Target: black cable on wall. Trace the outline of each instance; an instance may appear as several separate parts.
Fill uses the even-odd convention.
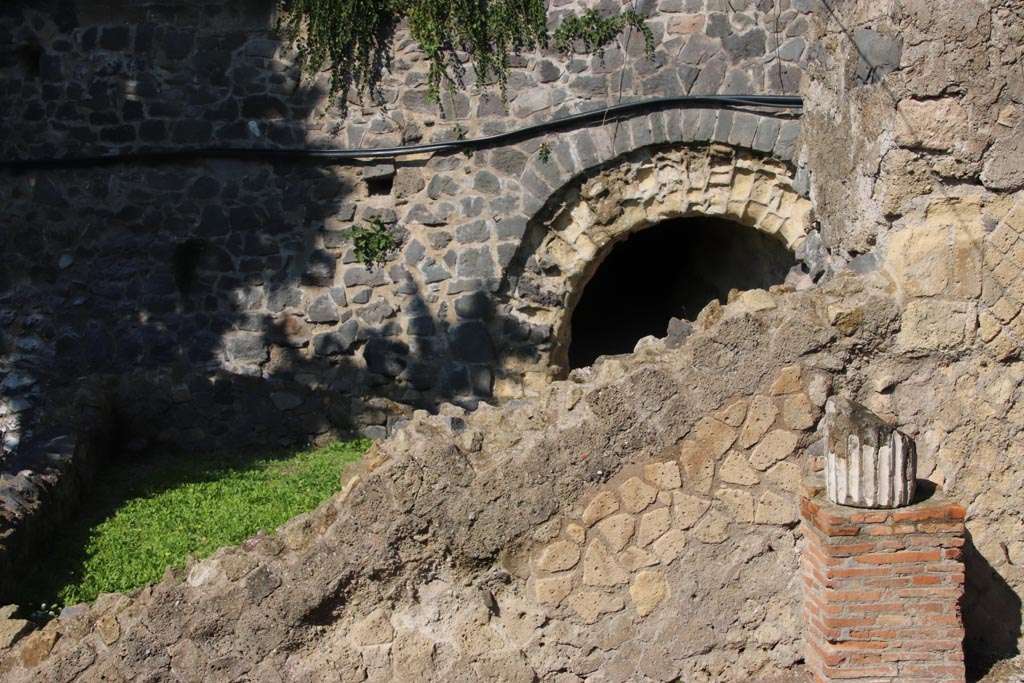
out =
[[[302,160],[320,160],[328,163],[363,159],[392,158],[435,152],[477,150],[571,126],[618,119],[653,110],[675,107],[693,108],[703,106],[736,110],[754,108],[773,110],[801,110],[803,105],[801,97],[770,95],[725,95],[691,96],[687,95],[639,100],[558,118],[517,129],[484,137],[395,147],[338,149],[292,148],[212,147],[142,150],[116,154],[5,160],[0,160],[0,168],[16,169],[77,168],[140,162],[153,163],[217,158],[222,159],[274,161]]]

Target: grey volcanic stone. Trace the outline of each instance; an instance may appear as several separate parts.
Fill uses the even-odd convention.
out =
[[[859,29],[854,32],[853,39],[858,51],[858,61],[855,77],[857,82],[865,84],[878,84],[888,73],[899,67],[902,53],[902,37],[887,37],[872,29]],[[802,37],[790,42],[803,41]]]
[[[443,195],[454,196],[458,193],[459,187],[450,176],[442,174],[433,176],[430,181],[427,188],[427,193],[430,198],[435,200],[439,198]]]
[[[408,322],[406,330],[408,334],[416,336],[430,336],[436,334],[436,325],[434,319],[428,315],[411,318]]]
[[[450,345],[454,356],[459,360],[469,363],[490,363],[494,361],[496,356],[493,340],[485,323],[473,321],[462,324],[455,328],[450,340]]]
[[[392,340],[380,338],[373,338],[367,341],[363,351],[363,356],[369,371],[378,374],[390,377],[395,377],[402,373],[406,366],[409,347],[404,343]]]
[[[225,341],[225,347],[229,357],[235,362],[261,363],[268,359],[268,348],[267,343],[263,335],[255,334],[243,334],[230,337]]]
[[[424,256],[426,251],[424,245],[417,240],[412,240],[407,246],[405,252],[405,262],[410,265],[414,265],[420,262]]]
[[[337,306],[329,295],[320,295],[307,309],[307,318],[310,322],[317,323],[336,323],[339,319]]]
[[[382,299],[378,300],[359,309],[356,314],[359,318],[369,325],[378,325],[395,315],[395,309],[389,303]]]
[[[494,194],[500,190],[500,184],[497,177],[492,173],[488,171],[481,171],[477,173],[474,182],[474,189],[481,192]]]
[[[445,280],[451,278],[451,273],[442,265],[429,258],[420,268],[424,275],[424,281],[428,284]]]
[[[693,331],[693,327],[691,323],[685,320],[673,317],[670,320],[667,330],[665,344],[667,348],[672,349],[678,348],[683,345],[686,339]]]
[[[467,248],[459,253],[457,273],[459,278],[487,278],[494,277],[495,273],[494,263],[489,247],[481,247],[477,248]]]
[[[736,62],[765,55],[766,39],[764,31],[760,29],[753,29],[742,34],[725,36],[722,40],[722,46],[732,57]]]
[[[316,354],[322,356],[336,355],[349,353],[355,341],[358,330],[358,324],[354,319],[345,323],[337,332],[328,332],[315,335],[313,339],[313,346]]]
[[[707,17],[705,29],[706,35],[713,38],[719,38],[730,35],[732,31],[728,16],[721,13],[712,13]]]
[[[490,228],[488,222],[484,220],[479,220],[460,225],[456,229],[456,240],[461,244],[485,242],[490,238]]]
[[[362,174],[363,180],[370,180],[384,178],[388,178],[394,176],[396,172],[395,167],[393,163],[385,163],[383,164],[377,164],[369,166],[363,168]]]
[[[427,237],[429,243],[432,248],[438,250],[446,248],[453,238],[451,233],[443,231],[431,231]]]
[[[365,286],[375,287],[385,285],[390,283],[383,269],[375,267],[373,268],[368,268],[364,266],[354,266],[346,269],[343,275],[343,280],[346,287]]]
[[[284,392],[271,392],[270,397],[271,401],[278,410],[283,411],[292,410],[302,405],[302,398],[292,393]]]
[[[493,313],[493,304],[487,293],[483,292],[474,292],[458,297],[454,302],[454,309],[458,317],[466,320],[481,319],[489,319]]]

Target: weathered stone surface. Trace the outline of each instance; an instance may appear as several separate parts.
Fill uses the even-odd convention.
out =
[[[535,591],[537,601],[541,604],[555,607],[559,606],[562,602],[569,594],[573,587],[573,579],[571,575],[544,577],[535,580]]]
[[[609,491],[602,491],[595,496],[587,505],[582,514],[581,521],[587,526],[591,526],[596,522],[612,514],[618,510],[620,506],[618,499],[615,494]]]
[[[694,528],[692,532],[692,536],[703,543],[710,544],[718,544],[723,542],[729,538],[729,533],[728,528],[729,520],[716,510],[712,510],[706,513],[701,520]]]
[[[588,624],[594,624],[602,615],[621,611],[625,608],[625,604],[621,597],[593,591],[583,591],[573,594],[569,599],[569,606]]]
[[[662,507],[646,513],[641,517],[638,527],[636,543],[639,547],[643,548],[647,546],[667,532],[671,524],[671,510],[667,507]]]
[[[783,404],[782,417],[783,421],[788,428],[795,430],[808,430],[816,424],[819,412],[806,395],[802,394],[795,394],[786,398]]]
[[[658,488],[664,490],[672,490],[677,489],[682,485],[678,464],[672,461],[660,463],[652,463],[644,466],[644,478],[649,482]]]
[[[568,541],[559,541],[548,546],[541,555],[538,562],[538,567],[545,571],[554,572],[570,569],[578,564],[581,554],[579,548],[575,543]]]
[[[670,564],[679,557],[685,545],[685,536],[684,532],[678,529],[671,529],[655,541],[651,547],[663,564]]]
[[[55,627],[49,627],[31,633],[23,639],[20,651],[20,659],[22,664],[29,669],[39,666],[50,654],[60,634]]]
[[[641,512],[654,503],[657,496],[657,490],[646,483],[637,477],[633,477],[620,485],[618,489],[619,496],[622,501],[623,508],[630,513],[637,513]]]
[[[760,481],[756,471],[751,468],[748,462],[746,455],[737,451],[730,451],[723,462],[719,469],[719,474],[720,478],[723,482],[748,486],[755,485]]]
[[[840,396],[833,396],[827,402],[825,408],[825,430],[826,488],[829,499],[838,504],[866,508],[894,508],[911,504],[916,488],[917,454],[915,440],[900,432],[863,406]]]
[[[756,444],[773,424],[778,413],[777,408],[771,398],[763,396],[757,396],[752,401],[747,411],[746,420],[740,433],[738,443],[741,447],[748,448]]]
[[[95,625],[96,632],[98,633],[104,644],[111,645],[117,641],[120,637],[120,628],[115,616],[111,615],[104,615],[96,620]]]
[[[770,491],[765,491],[758,501],[754,521],[759,524],[794,525],[799,521],[799,512],[793,496],[787,498]]]
[[[730,404],[714,416],[718,419],[731,427],[738,428],[742,426],[746,415],[749,402],[745,400],[740,400]]]
[[[774,396],[799,392],[803,390],[802,379],[802,368],[799,366],[790,366],[781,370],[771,387],[770,394]]]
[[[652,613],[670,594],[668,583],[662,572],[640,571],[637,575],[629,589],[630,595],[639,615],[644,617]]]
[[[603,542],[595,540],[588,545],[583,562],[583,583],[590,586],[613,586],[626,583],[628,579],[625,573],[612,556]]]
[[[5,649],[9,648],[33,629],[33,625],[29,621],[22,619],[15,619],[7,617],[3,617],[0,621],[0,648]]]
[[[703,418],[695,427],[696,436],[708,449],[713,456],[719,456],[725,453],[737,438],[737,431],[723,422],[710,418]]]
[[[596,527],[603,537],[613,552],[621,551],[629,542],[632,538],[636,524],[632,516],[627,514],[619,514],[607,518],[598,523]]]
[[[395,634],[391,649],[392,671],[395,678],[399,680],[429,680],[433,666],[436,649],[436,645],[433,639],[415,630],[399,629]]]
[[[710,502],[704,499],[678,492],[673,493],[673,511],[677,526],[683,529],[688,529],[694,525],[707,510],[710,506]]]
[[[756,470],[763,471],[775,463],[789,456],[794,450],[799,439],[794,433],[784,430],[776,429],[766,435],[750,455],[749,462]]]
[[[659,557],[652,553],[638,548],[634,546],[629,546],[617,555],[617,559],[623,568],[629,571],[634,571],[640,568],[657,565],[659,562]]]
[[[686,481],[695,491],[706,494],[710,492],[715,470],[714,458],[710,451],[701,443],[688,440],[682,443],[680,460]]]
[[[753,496],[746,490],[730,488],[725,488],[717,490],[714,496],[724,502],[729,512],[735,521],[743,523],[749,523],[754,521],[754,503]]]
[[[903,317],[902,327],[897,337],[897,344],[904,352],[920,354],[931,351],[956,350],[965,349],[973,342],[977,323],[977,306],[972,302],[929,299],[922,299],[909,302]]]
[[[394,637],[395,631],[390,622],[388,613],[382,609],[377,609],[352,626],[349,636],[353,643],[359,646],[379,645],[391,642]]]
[[[897,144],[906,147],[921,148],[939,151],[949,151],[967,139],[968,114],[955,96],[935,100],[917,101],[906,99],[898,104],[895,132]]]

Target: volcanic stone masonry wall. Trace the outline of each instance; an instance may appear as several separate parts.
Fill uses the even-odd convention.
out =
[[[566,369],[549,367],[550,351],[566,333],[531,317],[535,303],[518,277],[552,273],[544,259],[532,259],[523,235],[532,224],[542,233],[565,187],[601,170],[620,167],[630,183],[664,148],[657,181],[676,182],[690,195],[676,215],[699,214],[714,203],[719,184],[732,185],[732,167],[769,169],[777,194],[806,194],[806,177],[794,172],[797,122],[728,111],[653,110],[643,115],[487,150],[342,165],[215,160],[55,170],[0,170],[4,222],[0,244],[5,269],[0,275],[0,375],[7,451],[24,439],[35,407],[59,417],[69,397],[52,389],[91,376],[114,397],[122,431],[133,448],[199,448],[320,438],[357,426],[381,437],[398,400],[434,409],[440,397],[472,406],[479,398],[522,396]],[[549,50],[517,58],[506,113],[494,92],[445,94],[440,105],[426,101],[425,62],[401,33],[379,107],[350,103],[346,119],[327,99],[327,75],[300,81],[292,53],[272,30],[274,3],[92,0],[54,1],[34,4],[6,3],[0,11],[0,158],[12,160],[224,145],[247,147],[375,147],[479,136],[632,99],[693,93],[794,93],[811,48],[806,39],[810,2],[755,3],[747,0],[665,0],[643,4],[658,50],[649,61],[635,36],[597,56],[575,54],[566,60]],[[383,269],[360,265],[342,231],[378,215],[402,244]],[[746,223],[773,233],[793,215],[784,240],[794,248],[808,223],[807,206],[753,206]],[[672,154],[700,158],[711,142],[729,145],[712,177],[664,178]],[[564,285],[539,295],[562,316],[577,295]],[[744,194],[742,183],[727,200],[762,202],[772,197]],[[574,247],[587,263],[604,257],[581,242]],[[579,3],[551,7],[552,26]],[[630,204],[634,198],[612,194],[604,202]],[[536,150],[545,141],[551,160],[542,162]],[[617,239],[642,225],[619,225]],[[655,199],[650,193],[635,202],[641,210]]]

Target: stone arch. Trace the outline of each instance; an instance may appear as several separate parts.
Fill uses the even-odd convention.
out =
[[[811,202],[795,188],[793,167],[784,160],[739,147],[712,142],[704,144],[650,147],[622,154],[596,172],[581,174],[559,188],[529,222],[517,257],[511,265],[500,298],[505,308],[506,326],[511,320],[529,332],[529,352],[510,341],[501,364],[505,376],[496,383],[496,392],[506,396],[529,392],[566,374],[572,312],[586,285],[614,246],[631,234],[672,219],[692,217],[714,217],[728,220],[773,236],[794,252],[800,247],[810,226]]]

